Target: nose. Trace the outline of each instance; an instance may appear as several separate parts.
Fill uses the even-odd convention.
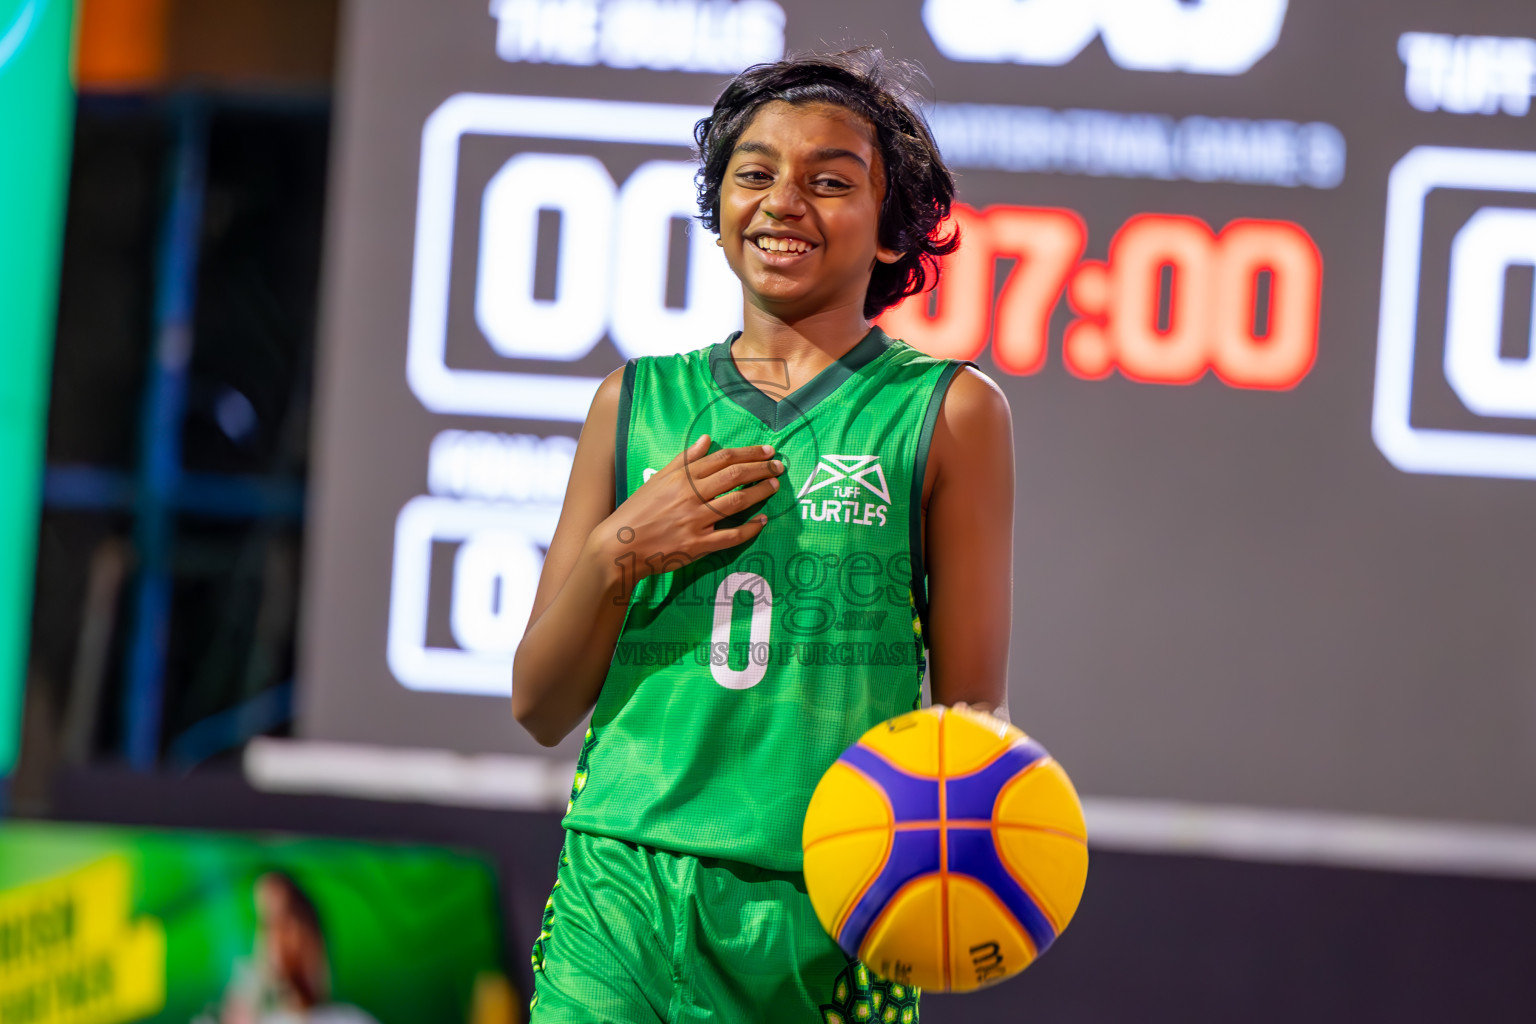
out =
[[[760,207],[766,216],[775,221],[797,218],[805,213],[805,198],[797,183],[786,175],[778,180],[763,198]]]

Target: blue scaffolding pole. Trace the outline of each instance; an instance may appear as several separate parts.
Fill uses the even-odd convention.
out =
[[[206,176],[208,118],[204,102],[191,95],[179,97],[175,104],[176,139],[172,179],[159,242],[154,320],[154,349],[141,414],[140,452],[135,500],[135,543],[138,559],[126,670],[123,745],[129,764],[137,771],[153,770],[159,758],[172,584],[171,565],[176,499],[181,477],[181,441],[192,347],[199,247]]]

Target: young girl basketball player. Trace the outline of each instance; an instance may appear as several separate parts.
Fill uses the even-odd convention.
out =
[[[931,283],[955,240],[939,233],[955,189],[926,125],[876,50],[798,58],[748,69],[731,82],[695,133],[701,153],[700,209],[744,291],[744,331],[692,353],[633,359],[602,382],[581,435],[568,490],[514,667],[514,715],[542,744],[556,744],[592,711],[567,817],[565,847],[534,955],[533,1023],[915,1021],[917,992],[850,961],[819,925],[803,885],[800,833],[810,795],[825,769],[868,728],[917,706],[926,664],[934,701],[1003,713],[1011,610],[1013,463],[1010,411],[1000,390],[972,364],[931,358],[869,324],[872,317]]]

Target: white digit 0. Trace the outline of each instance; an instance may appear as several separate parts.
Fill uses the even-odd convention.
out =
[[[744,690],[757,685],[765,675],[768,658],[757,659],[757,653],[767,649],[772,627],[772,592],[768,581],[759,574],[748,572],[737,572],[728,575],[719,586],[715,595],[711,653],[711,672],[716,682],[727,689]],[[742,590],[751,593],[752,602],[746,663],[742,669],[731,668],[729,658],[717,659],[714,652],[729,652],[733,621],[736,606],[735,595]]]
[[[613,341],[625,357],[669,354],[713,339],[739,321],[742,306],[739,287],[710,233],[692,219],[698,212],[693,178],[697,165],[688,162],[652,161],[638,167],[621,189],[614,228],[612,318],[610,329]],[[686,301],[682,309],[668,308],[665,303],[671,223],[676,218],[690,219]]]
[[[515,531],[497,530],[477,533],[459,548],[455,561],[449,625],[456,640],[463,649],[482,654],[510,655],[516,650],[527,624],[544,558],[530,539]]]
[[[482,203],[475,307],[477,322],[494,349],[503,356],[568,361],[584,357],[604,335],[607,321],[611,235],[616,188],[602,161],[587,155],[527,153],[512,157],[487,183]],[[561,215],[555,297],[547,301],[533,296],[540,210],[555,210]]]
[[[1500,356],[1507,267],[1536,264],[1536,209],[1486,207],[1474,214],[1455,236],[1451,248],[1445,363],[1446,377],[1467,408],[1481,415],[1536,419],[1536,307],[1532,311],[1532,336],[1525,357],[1512,359]]]

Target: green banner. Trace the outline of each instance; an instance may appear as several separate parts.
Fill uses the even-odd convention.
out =
[[[474,856],[428,847],[12,822],[0,827],[0,1024],[233,1024],[293,1024],[510,1024],[520,1018],[522,1003],[503,974],[501,935],[494,877],[488,865]]]
[[[73,111],[73,90],[69,70],[73,4],[68,0],[0,0],[0,179],[0,335],[3,339],[4,366],[0,373],[0,779],[12,772],[17,755],[30,619],[49,374],[57,301],[57,281]]]

